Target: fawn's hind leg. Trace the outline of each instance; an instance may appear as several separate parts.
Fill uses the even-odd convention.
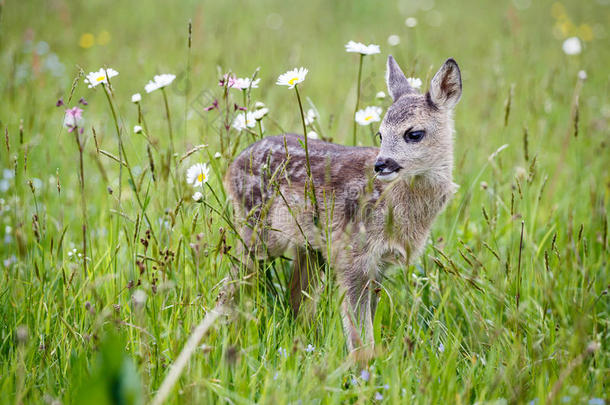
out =
[[[289,285],[290,293],[290,301],[294,316],[298,315],[299,311],[304,303],[303,302],[306,295],[316,290],[319,280],[320,275],[318,274],[320,261],[317,252],[309,247],[295,247],[295,253],[293,271]]]

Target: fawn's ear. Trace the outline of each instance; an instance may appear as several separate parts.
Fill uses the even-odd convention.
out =
[[[458,102],[462,93],[462,87],[461,74],[458,65],[454,59],[450,57],[443,65],[431,80],[429,92],[431,99],[436,106],[446,109],[452,109]]]
[[[404,74],[393,57],[389,54],[387,61],[386,82],[388,91],[394,101],[398,100],[401,96],[407,93],[415,91],[409,84]]]

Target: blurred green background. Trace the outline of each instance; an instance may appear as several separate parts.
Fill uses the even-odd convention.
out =
[[[3,280],[0,289],[0,390],[3,403],[78,402],[90,387],[100,401],[137,403],[151,398],[189,334],[215,300],[218,284],[230,266],[222,247],[235,241],[224,220],[208,209],[195,207],[185,187],[183,205],[167,191],[170,183],[150,181],[145,137],[131,133],[139,115],[130,95],[140,91],[152,143],[165,149],[169,136],[160,92],[145,95],[144,86],[156,73],[174,73],[178,79],[167,89],[178,156],[200,143],[210,146],[181,162],[179,177],[195,161],[211,162],[215,173],[209,184],[222,196],[220,179],[232,157],[228,153],[217,161],[219,113],[203,110],[223,94],[217,80],[227,71],[247,78],[258,68],[261,82],[250,98],[267,104],[266,134],[302,130],[293,92],[274,84],[279,74],[302,65],[310,70],[300,92],[320,112],[319,125],[324,135],[346,145],[351,139],[359,57],[343,50],[349,40],[381,45],[381,54],[365,57],[361,104],[389,106],[389,99],[375,99],[376,92],[384,91],[385,56],[393,54],[407,75],[422,78],[425,90],[433,74],[448,57],[455,57],[462,71],[463,95],[455,114],[455,180],[462,188],[434,226],[431,245],[415,266],[393,271],[387,281],[390,298],[383,296],[375,325],[382,351],[370,371],[370,382],[347,364],[337,307],[338,297],[331,294],[314,327],[296,324],[276,296],[262,304],[242,296],[236,314],[203,340],[210,346],[199,351],[171,397],[174,402],[285,403],[302,399],[304,403],[366,403],[380,394],[386,401],[424,403],[522,403],[527,401],[581,403],[608,397],[608,246],[610,78],[610,1],[355,1],[116,1],[0,1],[0,128],[2,132],[0,194]],[[125,176],[123,183],[123,217],[116,221],[118,169],[113,161],[97,154],[90,127],[96,130],[100,148],[118,156],[114,124],[102,89],[87,89],[78,73],[94,71],[107,66],[120,72],[112,81],[129,162],[151,196],[148,211],[164,248],[175,250],[178,259],[166,269],[140,277],[136,262],[143,249],[137,242],[144,230],[135,226],[138,208]],[[87,276],[67,253],[81,246],[77,145],[62,127],[64,110],[54,105],[60,97],[71,107],[83,96],[87,101],[85,166],[91,266]],[[521,220],[525,221],[520,310],[515,308]],[[581,52],[568,56],[561,47],[569,37],[579,37]],[[134,304],[132,280],[149,298],[143,311]],[[231,130],[232,143],[241,151],[252,139]],[[371,145],[370,128],[359,129],[359,144]],[[503,144],[509,145],[494,160],[488,157]],[[188,21],[192,21],[192,49],[188,48]],[[317,348],[311,356],[302,350],[309,342]],[[435,260],[460,270],[449,274]],[[398,35],[399,43],[391,47],[387,38]],[[277,356],[278,348],[288,348],[289,356]],[[119,337],[104,338],[111,328]],[[156,293],[154,277],[163,279]],[[592,341],[601,348],[586,351]],[[231,102],[242,103],[237,92]]]

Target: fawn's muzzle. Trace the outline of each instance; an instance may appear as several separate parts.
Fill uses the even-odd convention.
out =
[[[390,158],[378,158],[375,163],[374,168],[375,172],[382,176],[391,174],[399,171],[402,167],[394,160]]]

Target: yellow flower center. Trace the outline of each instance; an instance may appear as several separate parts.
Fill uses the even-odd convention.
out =
[[[205,179],[205,175],[204,173],[200,173],[197,178],[198,183],[199,182],[203,182]]]
[[[365,121],[369,121],[374,118],[373,117],[372,115],[371,115],[368,116],[364,118]]]
[[[296,82],[300,79],[297,77],[295,77],[291,79],[287,82],[291,85],[295,84],[295,82]]]
[[[105,76],[98,76],[96,80],[98,82],[104,81],[105,80]]]

